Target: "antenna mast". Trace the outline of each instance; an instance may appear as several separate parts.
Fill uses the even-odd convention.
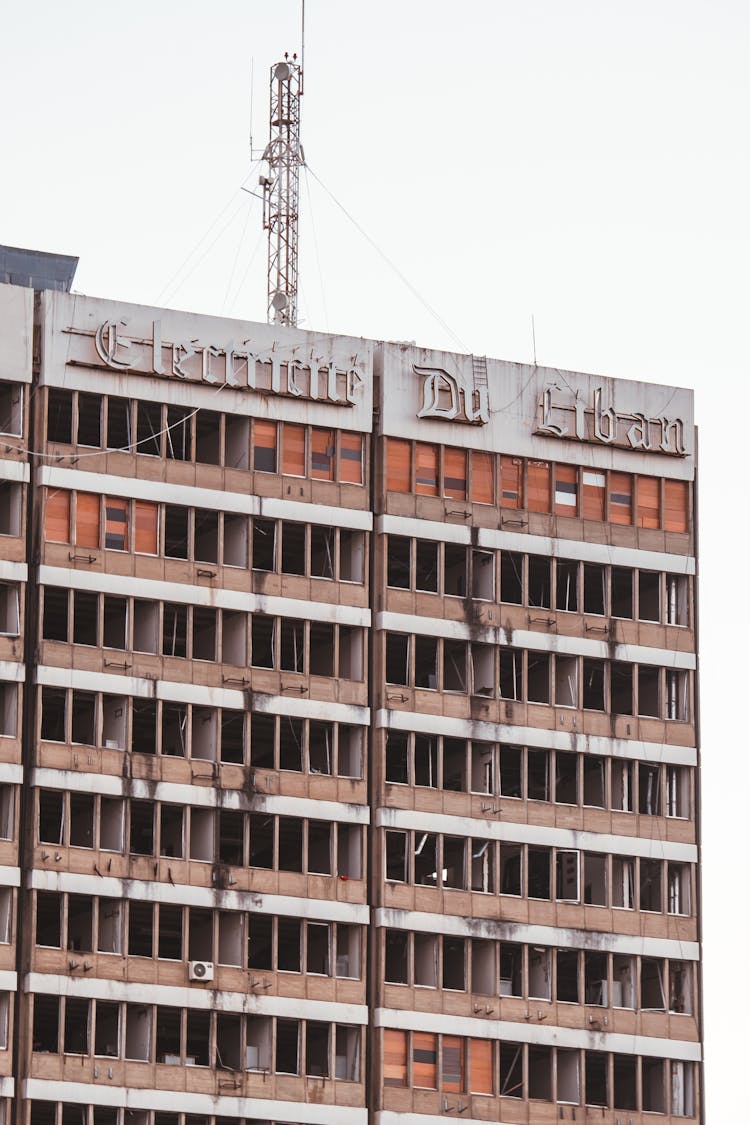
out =
[[[263,193],[263,228],[268,231],[267,308],[268,323],[297,326],[299,183],[299,171],[305,160],[300,141],[300,101],[303,90],[303,72],[295,54],[272,66],[270,76],[270,138],[263,157],[268,166],[268,175],[259,177]]]

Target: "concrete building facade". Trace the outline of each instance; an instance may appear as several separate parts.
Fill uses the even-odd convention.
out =
[[[619,1125],[702,1119],[696,616],[695,435],[690,391],[386,343],[104,301],[49,288],[31,269],[0,287],[0,1115],[3,1125],[427,1125],[441,1120],[521,1125],[587,1120]]]

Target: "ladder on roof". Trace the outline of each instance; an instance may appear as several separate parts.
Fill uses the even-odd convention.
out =
[[[472,355],[472,362],[474,389],[478,391],[481,388],[488,389],[487,356],[482,356]]]

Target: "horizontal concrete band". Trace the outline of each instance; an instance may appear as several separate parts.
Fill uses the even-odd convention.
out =
[[[696,845],[669,842],[659,838],[631,837],[505,821],[501,822],[421,811],[382,808],[375,811],[375,827],[409,829],[419,832],[431,832],[510,842],[535,844],[575,850],[603,852],[697,864],[698,853]]]
[[[171,681],[43,665],[36,669],[36,683],[42,685],[148,698],[238,710],[249,710],[250,684],[246,690],[205,686],[192,683]],[[282,696],[258,695],[252,693],[253,710],[260,710],[269,713],[324,719],[352,725],[368,725],[370,713],[368,708],[326,701],[291,699]],[[14,666],[20,669],[23,675],[23,665]]]
[[[24,767],[20,764],[14,763],[0,762],[0,782],[8,784],[21,784],[24,776]]]
[[[544,1024],[519,1023],[488,1018],[480,1019],[449,1014],[379,1008],[374,1011],[374,1026],[405,1030],[438,1033],[586,1050],[603,1050],[632,1055],[643,1055],[690,1061],[700,1061],[703,1056],[700,1043],[639,1035],[630,1035],[599,1030],[589,1031]]]
[[[30,889],[91,895],[115,899],[219,909],[223,911],[246,911],[271,915],[275,914],[316,921],[330,921],[368,925],[370,920],[369,906],[344,901],[277,895],[254,891],[238,891],[139,879],[93,875],[38,869],[26,872],[26,886]],[[20,884],[19,869],[5,869],[17,871],[16,886]]]
[[[30,479],[30,470],[28,462],[17,460],[3,459],[0,463],[0,479],[18,483],[28,483]]]
[[[406,1112],[402,1113],[394,1111],[381,1111],[375,1113],[372,1119],[374,1125],[445,1125],[446,1114],[437,1115]],[[464,1125],[488,1125],[488,1119],[467,1118],[462,1114],[457,1119]],[[496,1121],[493,1117],[491,1125],[513,1125],[506,1121]],[[457,1099],[457,1103],[461,1103],[464,1097],[460,1095],[450,1095]],[[478,1098],[482,1095],[472,1094],[471,1097]]]
[[[370,610],[324,601],[308,601],[207,586],[200,586],[114,574],[110,572],[92,572],[44,565],[40,567],[39,583],[82,590],[168,602],[295,618],[369,628],[371,619]]]
[[[20,872],[20,867],[4,865],[0,867],[0,886],[6,887],[9,886],[19,887],[21,885]]]
[[[677,574],[696,574],[696,559],[692,556],[651,551],[608,544],[572,540],[493,529],[467,527],[465,522],[456,525],[393,515],[383,515],[376,518],[375,531],[417,538],[469,545],[487,549],[500,549],[566,559],[654,570],[664,570]],[[509,510],[507,518],[512,519],[514,514]]]
[[[17,987],[17,972],[10,970],[0,970],[0,991],[7,992],[15,992]]]
[[[223,491],[133,477],[122,477],[110,474],[55,466],[41,466],[37,471],[36,481],[40,485],[62,489],[76,490],[213,510],[358,530],[371,531],[374,517],[369,510],[360,510],[266,497],[248,493]]]
[[[392,908],[377,908],[374,913],[374,924],[379,927],[460,937],[519,942],[530,944],[575,949],[583,949],[620,954],[695,961],[700,959],[699,943],[672,939],[606,932],[594,929],[582,930],[564,927],[537,925],[504,920],[409,911]]]
[[[368,1125],[368,1111],[364,1108],[212,1094],[192,1093],[184,1091],[128,1088],[109,1085],[37,1079],[25,1079],[21,1085],[22,1098],[46,1101],[57,1101],[63,1099],[68,1103],[146,1110],[150,1109],[174,1112],[178,1109],[186,1113],[201,1114],[212,1114],[270,1120],[283,1125]],[[102,1059],[102,1067],[106,1068],[108,1060]]]
[[[0,681],[21,683],[25,681],[25,666],[22,662],[0,660]]]
[[[677,670],[695,670],[697,657],[692,653],[635,645],[631,645],[524,630],[508,630],[502,626],[475,626],[468,623],[408,614],[382,612],[375,615],[374,623],[376,629],[478,643],[504,647],[522,648],[568,656],[579,656],[661,666]]]
[[[510,724],[499,724],[473,719],[463,719],[412,711],[381,709],[375,713],[374,727],[491,742],[512,745],[521,745],[596,755],[693,766],[697,764],[697,748],[587,734],[572,730],[547,730]]]
[[[28,973],[24,979],[24,991],[28,993],[47,993],[52,995],[135,1003],[185,1007],[194,1009],[295,1018],[365,1025],[368,1019],[368,1010],[366,1006],[329,1001],[222,990],[200,983],[180,987],[96,978],[39,973]],[[84,955],[77,955],[74,959],[81,961]]]
[[[28,577],[28,568],[26,562],[14,562],[0,558],[0,580],[4,581],[23,582],[27,581]]]
[[[108,796],[158,800],[175,804],[231,810],[260,812],[366,825],[370,820],[370,806],[290,796],[270,795],[259,793],[248,796],[245,792],[234,789],[218,789],[213,787],[148,781],[141,779],[125,779],[120,776],[79,771],[36,768],[31,771],[31,784],[38,787],[104,794]]]

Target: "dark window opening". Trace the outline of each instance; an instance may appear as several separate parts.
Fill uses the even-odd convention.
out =
[[[189,521],[189,508],[166,504],[164,520],[165,527],[164,540],[164,552],[166,558],[188,559]]]
[[[410,542],[408,538],[389,535],[387,541],[387,585],[394,588],[409,589],[411,585]]]
[[[417,590],[425,592],[438,592],[438,543],[417,539],[416,544],[416,561],[415,584]]]
[[[566,560],[558,560],[556,578],[556,607],[558,611],[578,612],[578,562]]]
[[[161,404],[147,402],[140,400],[138,404],[137,415],[137,436],[136,453],[154,456],[160,456],[161,452],[162,409]]]
[[[47,440],[51,443],[72,444],[72,391],[50,387],[48,391],[47,410]]]
[[[44,640],[68,642],[68,611],[69,591],[65,588],[50,586],[44,586],[44,601],[42,635]]]
[[[534,607],[551,608],[551,563],[548,558],[540,556],[530,555],[528,559],[528,605]]]
[[[522,604],[523,598],[523,555],[502,550],[500,558],[500,594],[502,602],[510,604]]]
[[[122,450],[129,451],[131,443],[131,400],[109,396],[107,402],[107,448],[111,450]]]
[[[75,590],[73,594],[73,643],[93,646],[97,645],[98,619],[98,611],[99,599],[96,593]]]
[[[604,615],[606,611],[606,568],[597,564],[583,563],[584,614]]]
[[[613,567],[611,571],[611,592],[612,616],[623,619],[633,619],[633,571],[628,568]]]

